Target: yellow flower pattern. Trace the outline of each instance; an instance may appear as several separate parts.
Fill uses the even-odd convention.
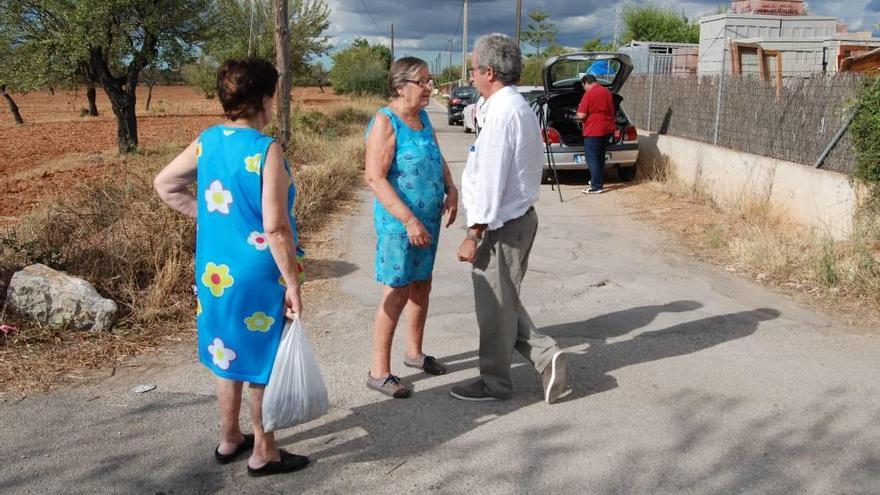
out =
[[[267,332],[275,320],[275,319],[265,314],[264,312],[258,311],[249,317],[244,319],[245,324],[247,325],[247,329],[251,331],[263,332]]]
[[[246,170],[255,174],[260,175],[260,165],[262,158],[262,153],[257,153],[256,155],[250,156],[245,157],[244,161]]]
[[[234,279],[229,272],[229,267],[223,264],[217,265],[212,262],[208,262],[201,278],[201,282],[208,288],[214,297],[221,297],[226,289],[233,285]]]
[[[221,339],[215,338],[210,346],[208,346],[208,351],[212,356],[214,365],[223,370],[227,370],[230,366],[230,362],[236,359],[237,353],[232,349],[225,346]]]
[[[267,237],[257,207],[262,189],[262,170],[272,138],[251,130],[220,125],[211,128],[195,141],[199,164],[196,198],[199,204],[198,248],[194,282],[197,287],[195,308],[199,337],[199,360],[216,374],[225,378],[266,383],[272,364],[263,360],[244,359],[258,350],[277,345],[285,321],[284,310],[281,306],[265,305],[265,301],[277,301],[285,292],[284,282],[271,258]],[[301,251],[297,245],[296,271],[288,275],[303,277]],[[291,182],[286,209],[292,214],[296,190]],[[296,228],[295,219],[290,217],[292,228]]]

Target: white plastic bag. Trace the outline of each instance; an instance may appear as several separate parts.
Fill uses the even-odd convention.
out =
[[[268,384],[265,389],[262,406],[262,423],[264,431],[269,432],[298,425],[319,417],[327,412],[329,405],[326,388],[313,351],[304,332],[301,321],[296,318],[286,321]]]

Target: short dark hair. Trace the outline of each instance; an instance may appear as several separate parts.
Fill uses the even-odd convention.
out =
[[[217,76],[217,93],[226,117],[231,120],[246,119],[254,116],[263,111],[263,98],[274,96],[279,75],[274,66],[265,59],[255,58],[226,60],[219,68]]]
[[[581,79],[581,83],[584,84],[592,84],[597,82],[597,78],[593,75],[592,75],[586,74],[588,75],[584,75]]]

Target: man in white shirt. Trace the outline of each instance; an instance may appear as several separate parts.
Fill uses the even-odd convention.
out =
[[[529,254],[536,234],[538,221],[533,205],[538,200],[543,156],[540,125],[536,116],[514,86],[520,77],[522,69],[521,51],[510,38],[501,34],[490,34],[477,39],[472,55],[469,76],[485,100],[483,128],[470,152],[462,179],[462,197],[468,225],[467,235],[459,248],[459,260],[473,263],[472,276],[474,287],[476,312],[480,333],[479,363],[480,378],[470,383],[454,386],[450,393],[456,398],[469,401],[484,401],[510,398],[513,388],[510,373],[513,349],[528,359],[542,375],[546,402],[551,404],[568,393],[564,355],[554,340],[539,333],[519,299],[520,286],[527,269]]]

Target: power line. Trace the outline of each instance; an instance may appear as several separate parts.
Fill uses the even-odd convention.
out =
[[[460,11],[460,15],[458,20],[456,24],[456,28],[452,36],[453,40],[457,35],[460,27],[461,27],[462,23],[462,19],[464,11],[464,0],[462,3],[462,7]]]
[[[368,7],[365,0],[361,0],[361,2],[365,10],[378,32],[382,33],[382,30],[378,25]]]
[[[459,18],[456,24],[456,27],[454,32],[450,39],[450,44],[449,48],[450,52],[450,62],[449,69],[452,65],[452,52],[454,49],[454,40],[457,36],[460,28],[462,24],[462,20],[464,11],[464,2],[463,0]]]

